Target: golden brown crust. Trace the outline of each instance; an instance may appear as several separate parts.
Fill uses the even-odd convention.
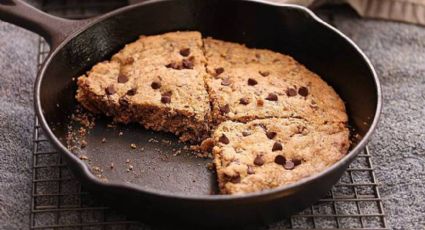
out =
[[[213,151],[220,189],[222,193],[231,194],[254,192],[289,184],[317,173],[327,168],[344,156],[348,149],[349,145],[348,137],[349,133],[345,126],[332,124],[322,125],[317,125],[301,119],[289,118],[273,118],[271,119],[260,119],[245,123],[228,121],[221,123],[214,133],[213,137],[215,145]]]
[[[347,151],[349,145],[348,130],[346,126],[348,120],[344,104],[335,91],[318,76],[288,56],[267,50],[251,49],[239,44],[221,41],[210,38],[202,39],[200,32],[175,32],[152,36],[143,36],[137,41],[127,45],[109,61],[98,63],[85,75],[78,78],[77,100],[86,108],[97,113],[103,113],[122,123],[137,122],[152,130],[171,132],[179,136],[182,141],[203,142],[199,149],[213,152],[221,192],[229,194],[253,192],[292,183],[321,171],[338,161]],[[211,129],[215,129],[210,139]]]
[[[118,121],[123,123],[138,122],[148,128],[158,131],[168,131],[180,136],[183,141],[191,140],[200,141],[208,135],[208,126],[210,113],[209,100],[204,84],[205,67],[205,59],[201,49],[202,45],[201,35],[197,32],[175,32],[154,36],[143,36],[137,41],[127,45],[123,50],[113,56],[111,60],[97,64],[85,75],[79,77],[78,82],[79,87],[76,98],[88,109],[94,112],[102,112]]]
[[[284,117],[298,117],[321,124],[327,122],[348,122],[344,104],[333,89],[328,85],[322,79],[288,56],[267,50],[251,49],[239,44],[207,38],[203,40],[206,53],[208,75],[206,81],[212,105],[213,116],[219,117],[221,121],[230,119],[231,120],[244,122],[259,118]]]

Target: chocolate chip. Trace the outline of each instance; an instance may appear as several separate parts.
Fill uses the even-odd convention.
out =
[[[249,99],[244,97],[245,98],[241,98],[240,100],[240,104],[244,105],[248,105],[250,103]]]
[[[296,133],[299,134],[305,133],[304,132],[306,129],[306,127],[302,126],[297,126],[297,130]]]
[[[226,114],[230,112],[230,107],[227,103],[226,105],[220,108],[221,115],[222,114]]]
[[[161,98],[161,102],[165,104],[167,104],[171,102],[171,95],[162,95]]]
[[[173,91],[169,91],[165,92],[161,95],[166,96],[170,96],[171,98],[172,92]]]
[[[222,134],[223,135],[219,138],[219,142],[220,142],[227,145],[228,143],[229,145],[230,141],[227,137],[226,135]]]
[[[178,70],[182,69],[182,66],[175,62],[172,62],[166,65],[167,68],[170,68]]]
[[[296,90],[292,88],[288,88],[286,92],[287,96],[290,97],[296,96],[297,94]]]
[[[302,162],[300,159],[292,159],[292,161],[296,167],[297,166],[300,165]]]
[[[264,105],[264,101],[260,99],[258,99],[257,102],[257,106],[263,106]]]
[[[258,83],[255,79],[249,78],[248,81],[248,85],[251,86],[257,85]]]
[[[180,50],[180,55],[184,56],[185,57],[186,57],[190,55],[190,48],[185,48]]]
[[[270,72],[268,71],[259,71],[259,74],[263,76],[264,77],[266,77],[270,75]]]
[[[113,85],[108,86],[105,90],[106,94],[108,95],[112,95],[116,93],[116,91]]]
[[[255,174],[254,167],[253,167],[249,165],[247,167],[247,173],[250,174]]]
[[[123,73],[119,73],[117,81],[119,82],[117,83],[124,83],[128,82],[129,78],[124,74]]]
[[[254,160],[254,164],[258,166],[262,166],[265,162],[262,156],[261,155],[257,155],[255,159]]]
[[[277,155],[274,160],[275,163],[280,165],[284,165],[286,161],[285,157],[281,155]]]
[[[226,78],[221,81],[221,85],[226,86],[232,85],[231,84],[231,83],[229,79],[227,78]]]
[[[152,82],[151,85],[152,89],[159,89],[161,87],[161,83],[156,81]]]
[[[264,99],[271,101],[278,101],[278,96],[277,95],[273,93],[269,93],[267,97]]]
[[[294,169],[295,167],[295,165],[293,161],[289,160],[288,161],[287,160],[283,166],[285,169],[290,170]]]
[[[246,131],[243,131],[242,134],[244,137],[251,135],[251,133]]]
[[[282,144],[278,142],[275,142],[272,148],[273,153],[275,151],[277,151],[284,149],[283,148]]]
[[[216,68],[215,71],[215,72],[217,76],[224,72],[224,68],[222,67],[218,67],[220,68]]]
[[[134,58],[133,57],[129,57],[127,58],[126,58],[123,64],[126,65],[134,63]]]
[[[231,177],[230,177],[229,181],[232,183],[237,184],[235,183],[240,183],[241,179],[240,175],[236,175]]]
[[[308,89],[305,87],[300,87],[298,91],[298,94],[304,97],[307,97],[309,92],[308,93]]]
[[[128,90],[126,94],[129,96],[133,96],[137,93],[137,89],[135,88],[131,88],[133,89]]]
[[[127,107],[129,104],[128,100],[126,99],[128,98],[123,97],[119,99],[119,104],[124,107]]]
[[[262,128],[266,133],[267,131],[267,129],[266,125],[265,125],[261,123],[257,125]]]
[[[270,139],[273,139],[277,134],[278,133],[274,132],[268,131],[270,132],[266,132],[266,136]]]
[[[184,59],[182,62],[182,64],[183,68],[188,69],[193,69],[193,59]]]

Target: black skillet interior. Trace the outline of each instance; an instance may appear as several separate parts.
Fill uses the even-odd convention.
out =
[[[65,144],[69,115],[73,113],[77,104],[74,98],[76,85],[72,79],[88,70],[97,62],[109,59],[111,55],[121,49],[124,45],[137,39],[140,34],[148,35],[180,30],[199,30],[205,36],[211,36],[218,39],[243,43],[250,47],[265,48],[289,54],[321,76],[336,90],[346,103],[350,118],[360,135],[364,135],[369,129],[375,115],[377,102],[376,86],[368,64],[354,47],[334,31],[319,23],[310,15],[301,9],[290,7],[283,8],[259,3],[228,0],[163,1],[132,9],[101,21],[75,37],[56,53],[47,67],[44,78],[41,83],[40,94],[41,107],[48,123],[57,137]],[[215,177],[206,167],[207,160],[194,157],[190,152],[184,152],[177,156],[173,156],[173,149],[182,147],[172,135],[144,130],[138,125],[119,126],[115,128],[107,128],[108,118],[98,118],[95,127],[87,136],[88,146],[79,153],[85,155],[91,160],[89,165],[100,167],[105,177],[112,181],[133,183],[147,188],[174,193],[179,193],[189,196],[195,194],[208,194],[215,189]],[[136,150],[129,148],[132,143],[138,145]],[[134,170],[127,173],[130,163]],[[171,144],[160,141],[164,139],[170,140]],[[110,163],[114,163],[114,170],[110,170]],[[102,143],[102,138],[106,138],[106,143]]]

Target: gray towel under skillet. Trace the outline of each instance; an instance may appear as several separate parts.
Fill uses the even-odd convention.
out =
[[[364,50],[376,69],[382,85],[384,105],[380,124],[369,146],[372,153],[378,179],[381,184],[381,192],[392,229],[425,229],[425,96],[425,27],[411,25],[400,23],[393,23],[371,20],[359,20],[351,14],[338,14],[335,18],[336,24],[339,29],[350,37]]]
[[[0,23],[0,229],[24,229],[28,228],[30,205],[31,183],[31,168],[32,156],[31,152],[32,144],[32,131],[34,120],[32,98],[33,84],[36,72],[36,65],[38,37],[32,33],[8,24]]]

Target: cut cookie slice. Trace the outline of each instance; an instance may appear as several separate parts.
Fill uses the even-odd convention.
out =
[[[113,56],[111,60],[97,64],[86,74],[78,78],[78,89],[76,98],[83,106],[93,112],[102,113],[113,117],[116,121],[124,123],[137,122],[149,129],[157,131],[166,131],[179,135],[181,140],[197,142],[204,139],[208,135],[210,111],[209,98],[204,84],[205,70],[205,59],[203,54],[201,34],[197,32],[174,32],[153,36],[142,36],[136,41],[125,46],[123,50]]]
[[[292,117],[301,118],[319,124],[330,122],[341,123],[348,122],[344,104],[335,91],[318,76],[310,71],[290,57],[285,55],[267,50],[251,49],[239,44],[207,38],[204,42],[205,53],[207,61],[207,70],[209,74],[206,78],[207,87],[209,92],[212,105],[212,113],[217,123],[226,120],[240,121],[245,122],[249,120],[275,117],[288,118]]]
[[[339,160],[347,153],[349,145],[349,130],[341,123],[317,125],[301,119],[291,118],[287,119],[273,118],[257,120],[246,123],[228,121],[221,123],[215,131],[213,137],[214,146],[213,152],[220,190],[224,194],[237,194],[255,192],[280,186],[290,184],[317,173],[327,168]]]

